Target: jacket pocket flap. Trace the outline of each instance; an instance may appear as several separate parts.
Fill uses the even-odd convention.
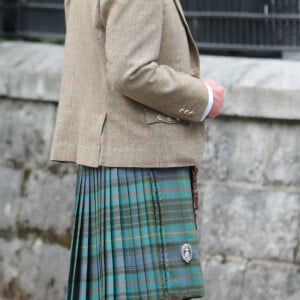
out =
[[[162,123],[172,124],[177,123],[183,123],[182,120],[171,117],[166,115],[162,113],[144,106],[144,108],[145,120],[147,124]]]

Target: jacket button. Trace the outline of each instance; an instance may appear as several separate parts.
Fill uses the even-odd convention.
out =
[[[190,117],[193,117],[195,113],[193,112],[195,111],[190,111],[189,114]]]
[[[159,114],[158,113],[157,118],[160,122],[161,121],[163,120],[163,116]]]
[[[199,77],[199,70],[198,70],[194,68],[194,69],[191,70],[191,75],[194,77]]]

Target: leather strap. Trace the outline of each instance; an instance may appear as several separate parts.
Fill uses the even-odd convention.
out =
[[[197,218],[198,208],[199,210],[198,187],[197,180],[199,169],[196,167],[198,166],[191,166],[190,169],[191,180],[192,198],[194,211],[195,217],[195,221],[197,229],[198,229]]]

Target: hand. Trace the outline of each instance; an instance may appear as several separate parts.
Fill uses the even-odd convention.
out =
[[[224,88],[219,83],[212,79],[208,78],[204,78],[203,81],[208,84],[211,88],[213,92],[213,105],[211,109],[206,118],[207,119],[212,119],[218,116],[221,112],[223,106],[224,100]]]

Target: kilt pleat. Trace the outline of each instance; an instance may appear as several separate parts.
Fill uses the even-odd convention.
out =
[[[174,297],[188,298],[204,296],[204,292],[202,272],[198,250],[198,236],[194,212],[190,173],[189,167],[155,168],[121,168],[101,166],[94,168],[82,165],[77,165],[77,174],[72,223],[72,236],[70,254],[70,262],[66,300],[111,300],[115,299],[134,300],[159,300]],[[192,260],[187,264],[183,259],[181,253],[181,246],[187,242],[192,248]]]

